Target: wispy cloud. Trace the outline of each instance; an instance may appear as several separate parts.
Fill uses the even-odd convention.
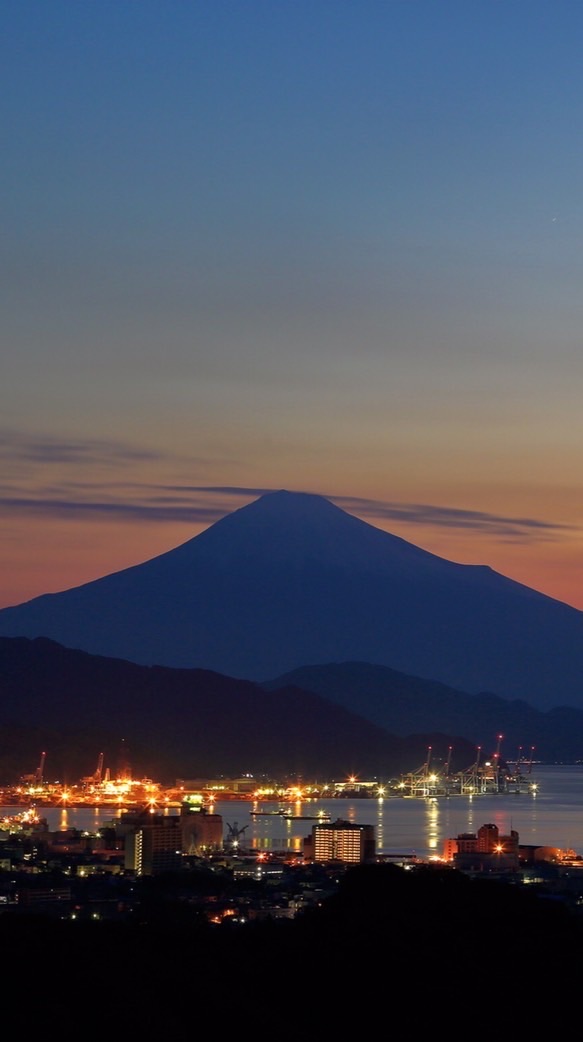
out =
[[[45,465],[49,464],[120,465],[152,461],[164,458],[160,453],[130,445],[119,441],[100,439],[81,439],[71,440],[40,436],[28,437],[14,431],[5,429],[0,431],[0,458],[11,461]]]
[[[0,482],[0,508],[5,516],[54,518],[64,520],[105,519],[118,521],[210,525],[237,507],[278,489],[268,487],[154,482],[119,479],[119,468],[147,464],[166,464],[200,470],[208,461],[166,454],[115,440],[98,439],[72,440],[38,436],[29,437],[5,428],[0,433],[0,460],[5,466],[4,480]],[[504,541],[521,542],[557,539],[578,531],[576,527],[549,520],[469,510],[424,503],[387,502],[358,497],[339,496],[319,492],[341,508],[371,523],[380,522],[409,526],[472,531]]]
[[[67,498],[38,490],[36,495],[10,495],[0,491],[0,508],[4,513],[24,517],[50,517],[64,520],[103,519],[132,522],[143,521],[160,523],[211,524],[239,506],[241,500],[248,502],[273,490],[228,486],[180,486],[132,485],[125,488],[125,495],[116,494],[108,496],[102,485],[93,489],[85,483],[76,490],[70,485]],[[346,511],[372,523],[379,520],[407,525],[471,530],[507,540],[518,541],[555,538],[578,530],[572,526],[525,517],[515,517],[423,504],[385,503],[348,497],[328,495],[330,500]]]
[[[94,520],[100,518],[122,521],[140,521],[199,523],[211,524],[226,512],[199,504],[190,504],[182,506],[158,504],[119,502],[59,500],[55,499],[19,499],[0,496],[0,509],[6,513],[11,513],[21,517],[39,516],[73,520],[84,518]]]
[[[527,534],[550,535],[578,531],[576,527],[556,522],[524,517],[519,517],[437,506],[431,504],[387,503],[355,497],[329,497],[338,505],[350,512],[363,517],[394,521],[407,524],[473,530],[510,538],[521,539]]]

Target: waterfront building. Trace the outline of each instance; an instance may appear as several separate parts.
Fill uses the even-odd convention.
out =
[[[229,799],[240,799],[249,797],[257,790],[257,781],[253,776],[245,775],[237,778],[213,778],[208,776],[188,779],[177,779],[175,789],[184,795],[190,794],[194,795],[198,794],[214,801]]]
[[[443,859],[463,871],[482,872],[517,872],[519,867],[519,834],[513,829],[509,835],[501,835],[496,824],[486,823],[480,827],[477,833],[460,833],[457,837],[445,839],[443,854]]]
[[[204,855],[223,848],[223,820],[222,815],[210,812],[207,808],[197,802],[190,803],[187,798],[182,805],[180,815],[181,849],[183,853],[188,854]]]
[[[339,861],[347,863],[361,863],[374,860],[376,852],[375,830],[373,825],[362,825],[339,819],[330,823],[320,823],[313,826],[311,836],[307,838],[304,844],[304,860],[318,862]]]
[[[223,847],[223,820],[221,815],[210,812],[196,799],[191,802],[187,798],[182,804],[179,815],[154,814],[149,810],[124,814],[121,823],[115,825],[116,834],[123,837],[125,868],[134,871],[138,875],[150,875],[165,871],[176,871],[183,867],[183,855],[206,854]]]
[[[176,872],[182,867],[181,830],[178,816],[167,817],[162,815],[156,815],[149,817],[142,817],[125,835],[124,869],[135,872],[136,876],[153,875],[163,872]]]

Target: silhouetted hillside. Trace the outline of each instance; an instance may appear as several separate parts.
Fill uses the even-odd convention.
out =
[[[263,684],[264,689],[272,691],[293,686],[316,693],[397,735],[437,730],[462,736],[481,748],[487,756],[493,752],[500,734],[503,738],[503,756],[510,760],[520,755],[528,759],[534,749],[535,758],[549,762],[574,762],[583,758],[583,711],[563,706],[543,713],[522,700],[506,700],[494,694],[471,695],[440,683],[401,673],[386,667],[360,662],[342,662],[301,667]]]
[[[105,753],[105,766],[116,772],[120,755],[129,757],[135,777],[149,776],[172,785],[178,777],[262,775],[279,778],[302,776],[305,780],[343,778],[353,773],[361,777],[390,777],[418,767],[425,761],[428,744],[432,746],[434,758],[444,757],[453,741],[457,766],[465,769],[475,758],[472,744],[444,734],[423,734],[401,738],[316,694],[293,688],[268,693],[258,685],[206,671],[149,667],[72,650],[46,639],[0,638],[0,781],[10,781],[35,770],[41,751],[47,751],[45,776],[71,782],[93,773],[100,751]]]
[[[320,496],[282,491],[271,493],[226,516],[188,542],[153,559],[83,585],[0,610],[0,635],[50,638],[68,647],[148,665],[201,669],[259,682],[308,664],[349,661],[371,662],[477,694],[486,690],[508,699],[521,699],[542,710],[568,704],[583,709],[583,613],[482,566],[466,566],[446,560],[351,516]]]
[[[354,1016],[374,1026],[380,1016],[405,1025],[408,1033],[420,1030],[429,1035],[443,1018],[487,1016],[496,1019],[510,1017],[522,1030],[537,1037],[537,1025],[558,1013],[563,1023],[576,1023],[577,977],[583,933],[582,918],[549,895],[496,880],[473,880],[455,871],[430,868],[409,872],[395,865],[354,866],[341,878],[338,892],[295,920],[260,920],[241,926],[196,924],[185,900],[180,902],[167,881],[145,918],[141,912],[133,923],[73,922],[0,912],[3,983],[7,995],[20,994],[22,975],[34,952],[42,952],[42,966],[26,1003],[27,1016],[49,1015],[57,1021],[83,1022],[89,1017],[114,1017],[116,1030],[188,1037],[196,1020],[215,1022],[220,1033],[248,1034],[245,1025],[261,1024],[261,1032],[291,1042],[299,1035],[333,1037],[344,1042],[354,1035]],[[292,1010],[289,1005],[290,988],[301,994]]]

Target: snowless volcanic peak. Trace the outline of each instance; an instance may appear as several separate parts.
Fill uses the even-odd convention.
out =
[[[325,498],[315,494],[281,490],[270,493],[226,516],[186,545],[201,541],[209,553],[214,544],[223,555],[226,550],[225,542],[228,538],[230,557],[252,554],[263,560],[270,558],[279,562],[287,558],[298,562],[313,559],[330,561],[333,565],[368,562],[375,569],[379,567],[379,556],[392,554],[393,564],[401,557],[439,561],[437,557],[371,525],[347,513]]]
[[[206,669],[240,679],[266,681],[303,666],[351,661],[366,662],[442,683],[469,693],[491,692],[507,698],[519,698],[541,709],[565,704],[583,708],[583,613],[484,567],[452,563],[350,515],[322,496],[281,490],[263,496],[228,515],[191,540],[155,558],[62,593],[46,595],[0,612],[0,636],[47,637],[65,646],[143,664]]]

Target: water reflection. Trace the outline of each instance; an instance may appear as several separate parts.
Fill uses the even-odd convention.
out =
[[[483,824],[495,824],[503,835],[518,830],[521,843],[547,845],[583,851],[583,822],[580,811],[583,800],[583,772],[575,771],[571,781],[569,802],[562,805],[565,782],[564,774],[559,777],[561,787],[558,801],[554,789],[554,775],[550,772],[544,777],[541,790],[521,793],[414,798],[385,797],[361,799],[322,800],[317,806],[329,813],[331,823],[338,819],[358,824],[374,824],[378,854],[411,854],[423,857],[441,856],[446,840],[462,833],[476,833]],[[301,817],[313,813],[307,803],[293,806],[297,819],[287,819],[285,831],[276,815],[252,819],[249,840],[250,849],[302,851],[305,838],[310,835],[314,822]],[[245,804],[241,803],[240,814],[245,815]],[[543,803],[540,792],[545,794]]]
[[[293,816],[286,818],[274,812],[279,805],[271,803],[255,804],[248,801],[217,801],[211,809],[223,817],[225,839],[229,824],[244,828],[242,846],[260,852],[288,850],[301,855],[305,838],[311,835],[315,815],[323,811],[331,822],[339,818],[357,824],[371,824],[375,827],[376,847],[379,854],[416,854],[422,857],[441,855],[445,840],[465,832],[474,833],[484,824],[495,824],[503,835],[517,830],[521,845],[542,845],[574,850],[583,856],[583,765],[570,766],[541,766],[536,772],[537,790],[525,793],[424,798],[386,797],[382,798],[321,800],[282,805],[282,810],[292,811]],[[104,824],[120,817],[125,808],[110,805],[102,808],[43,807],[41,811],[51,830],[72,828],[95,832]],[[271,812],[261,816],[252,816],[261,808]],[[176,810],[165,808],[163,814],[173,814]]]
[[[382,796],[378,798],[377,805],[376,834],[377,849],[382,849],[384,842],[384,800]]]
[[[430,855],[440,855],[442,850],[439,849],[440,843],[439,820],[440,815],[439,808],[439,803],[437,798],[426,800],[426,814],[427,820],[426,825],[427,841],[427,845]]]

